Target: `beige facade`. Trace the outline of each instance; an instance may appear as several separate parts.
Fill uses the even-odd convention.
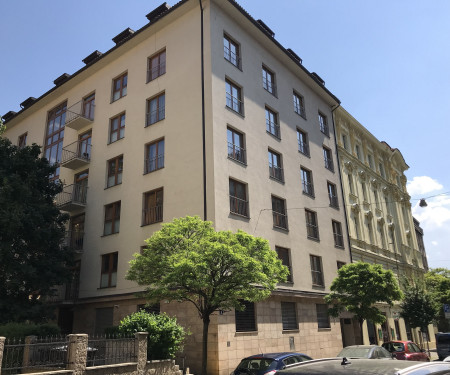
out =
[[[409,279],[424,277],[425,267],[423,254],[418,245],[411,209],[410,197],[407,192],[405,171],[409,168],[399,150],[392,148],[385,142],[381,142],[343,108],[339,107],[334,113],[337,136],[338,150],[351,246],[352,262],[361,261],[382,265],[385,269],[392,270],[400,281],[404,276]],[[416,331],[411,330],[399,316],[400,308],[397,304],[392,308],[380,305],[380,309],[387,315],[386,325],[369,327],[365,322],[364,342],[379,343],[392,339],[413,339],[417,342],[422,342]],[[432,346],[434,343],[434,327],[430,325],[429,329]]]
[[[72,286],[60,289],[59,322],[65,330],[77,333],[94,333],[114,324],[146,302],[135,297],[140,288],[125,279],[129,261],[161,224],[186,215],[198,215],[214,222],[216,229],[243,230],[253,235],[265,237],[291,269],[291,280],[279,286],[270,299],[254,305],[254,316],[236,315],[234,311],[217,313],[212,319],[209,342],[209,374],[229,374],[243,356],[268,351],[299,351],[316,358],[336,355],[342,346],[340,321],[327,320],[323,298],[336,274],[338,264],[350,262],[346,220],[337,160],[332,110],[340,103],[326,88],[320,78],[303,67],[299,58],[279,45],[264,25],[254,20],[233,1],[202,0],[203,13],[196,0],[185,0],[158,15],[137,32],[126,30],[116,37],[117,45],[106,53],[90,55],[85,66],[70,77],[61,77],[53,88],[19,112],[6,114],[6,136],[15,142],[26,132],[26,144],[55,145],[42,150],[51,161],[60,161],[59,177],[67,189],[57,200],[61,208],[71,214],[68,243],[76,251],[79,264]],[[161,302],[160,310],[176,316],[192,333],[185,347],[185,364],[195,373],[200,372],[201,322],[191,305]],[[202,75],[201,34],[204,42],[204,106],[202,99]],[[399,228],[405,240],[409,238],[404,227]],[[205,143],[202,138],[203,111]],[[397,194],[406,196],[399,188]]]

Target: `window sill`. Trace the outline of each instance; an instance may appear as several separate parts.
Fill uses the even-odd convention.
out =
[[[245,220],[250,220],[250,218],[251,217],[247,216],[234,212],[230,211],[230,215],[239,217],[240,218],[247,219]]]
[[[256,330],[252,331],[237,331],[235,332],[235,336],[256,336],[258,335],[258,331]]]
[[[345,250],[345,246],[336,245],[335,243],[335,248],[342,249],[340,250]]]
[[[142,174],[145,175],[150,174],[156,172],[156,171],[164,169],[164,166],[161,167],[156,169],[155,169],[151,171],[145,172]]]
[[[127,94],[123,95],[117,99],[113,100],[112,98],[110,104],[114,103],[127,96]]]
[[[315,237],[307,236],[307,239],[317,242],[320,242],[320,238],[318,236],[317,238]]]
[[[325,328],[318,328],[318,332],[327,332],[331,331],[331,327],[325,327],[327,328],[323,327]]]
[[[298,113],[298,112],[294,110],[294,114],[295,113],[306,121],[307,119],[305,114]]]
[[[312,287],[314,289],[324,290],[325,288],[325,286],[323,285],[319,285],[313,284]]]
[[[116,288],[116,285],[112,286],[108,286],[102,287],[98,287],[97,290],[102,290]]]
[[[122,182],[114,185],[113,185],[105,187],[104,190],[110,189],[116,186],[118,186],[122,184]]]
[[[264,86],[263,89],[274,97],[278,99],[277,93],[276,90],[270,91],[266,88]]]
[[[293,329],[284,329],[282,330],[282,334],[287,334],[298,333],[301,331],[297,328]]]
[[[289,229],[287,228],[281,227],[274,225],[273,224],[273,229],[281,230],[285,232],[289,232]]]
[[[325,132],[321,131],[321,133],[325,135],[326,137],[330,138],[330,133],[329,132]]]
[[[330,172],[335,173],[335,172],[334,168],[330,168],[326,167],[324,168],[330,171]]]
[[[147,124],[143,127],[146,128],[150,127],[156,124],[165,120],[165,117],[149,124]]]
[[[147,80],[146,84],[147,84],[156,80],[160,77],[165,75],[167,73],[162,73],[164,74],[161,74],[154,78],[149,80]]]
[[[309,153],[305,153],[300,150],[298,150],[299,153],[309,158],[311,158],[310,154]]]
[[[245,118],[245,115],[243,113],[236,111],[232,108],[226,105],[225,108],[235,114],[243,118]]]
[[[281,137],[276,135],[277,134],[275,134],[271,132],[266,129],[266,133],[274,138],[279,141],[281,141]]]
[[[269,175],[269,179],[270,179],[277,182],[283,184],[283,186],[285,182],[283,181],[285,180],[281,180],[275,177]]]
[[[123,137],[121,138],[116,139],[118,140],[112,141],[110,141],[106,144],[109,145],[115,143],[125,138]]]
[[[143,227],[159,223],[161,223],[164,221],[162,220],[158,221],[157,221],[150,223],[145,223],[140,226]]]
[[[231,62],[231,61],[224,57],[224,60],[228,62],[228,63],[236,68],[242,72],[243,71],[242,67]]]
[[[315,199],[315,195],[314,194],[310,194],[304,191],[303,192],[302,191],[303,195],[310,197],[311,199]]]
[[[247,165],[247,163],[245,162],[243,162],[237,159],[233,158],[229,156],[227,157],[230,161],[231,160],[237,163],[246,167]]]
[[[329,207],[330,207],[339,211],[340,209],[340,207],[335,205],[330,204]]]
[[[105,237],[114,236],[112,235],[117,235],[121,232],[114,232],[116,233],[105,234],[101,235],[101,238]]]

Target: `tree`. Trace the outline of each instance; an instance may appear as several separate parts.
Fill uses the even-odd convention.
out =
[[[334,317],[338,317],[341,312],[346,310],[354,314],[355,318],[358,320],[362,338],[362,327],[364,320],[370,320],[375,323],[384,323],[385,317],[376,306],[377,303],[384,302],[392,307],[394,301],[399,301],[403,297],[397,281],[392,271],[383,269],[382,265],[360,262],[343,265],[338,271],[338,275],[333,281],[330,288],[331,292],[325,297],[325,301],[332,306],[329,310],[329,314]]]
[[[425,284],[427,289],[431,295],[434,304],[439,313],[437,322],[438,330],[442,332],[446,332],[450,331],[450,321],[446,319],[444,314],[443,307],[444,304],[450,304],[450,270],[445,268],[437,268],[435,269],[430,269],[425,275]]]
[[[258,301],[268,297],[278,282],[285,281],[289,271],[279,260],[275,251],[271,250],[267,240],[252,236],[242,231],[235,233],[227,231],[215,231],[211,222],[206,222],[197,217],[186,217],[173,220],[171,223],[163,224],[162,228],[146,241],[147,245],[141,254],[135,254],[135,259],[131,261],[127,279],[136,281],[140,285],[147,286],[146,295],[149,300],[156,301],[164,300],[187,301],[195,306],[203,323],[202,364],[202,374],[206,375],[207,361],[207,342],[210,317],[216,310],[243,309],[242,300]]]
[[[52,293],[54,285],[63,284],[69,274],[68,267],[71,263],[72,255],[67,248],[60,246],[65,232],[64,224],[67,218],[54,204],[54,196],[63,189],[59,184],[49,181],[50,175],[55,172],[55,167],[50,165],[46,159],[40,157],[40,147],[35,145],[19,148],[11,144],[9,140],[0,136],[0,299],[0,323],[29,320],[37,322],[44,321],[48,316],[50,309],[46,309],[43,300]]]

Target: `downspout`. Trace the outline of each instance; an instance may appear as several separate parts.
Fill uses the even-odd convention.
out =
[[[349,249],[350,261],[352,264],[353,262],[350,237],[349,232],[349,226],[348,222],[346,202],[343,188],[343,184],[340,165],[340,159],[338,153],[338,147],[336,133],[336,129],[334,119],[334,111],[338,108],[340,107],[340,102],[336,107],[331,110],[332,113],[333,131],[335,142],[336,155],[338,171],[339,175],[341,192],[343,199],[343,206],[344,210],[345,222],[347,233],[347,240]]]
[[[206,147],[205,124],[205,88],[204,65],[204,28],[203,11],[202,0],[199,0],[199,2],[201,13],[201,75],[202,97],[202,141],[203,163],[203,195],[204,213],[203,211],[204,220],[207,220],[207,204],[206,171]]]

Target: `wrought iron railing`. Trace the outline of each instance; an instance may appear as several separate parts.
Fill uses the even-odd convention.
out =
[[[330,205],[330,206],[335,207],[339,207],[338,199],[337,196],[335,196],[329,195]]]
[[[230,212],[239,215],[247,217],[249,216],[248,211],[248,201],[241,199],[237,197],[233,196],[230,195]]]
[[[325,157],[324,159],[325,167],[326,168],[330,170],[330,171],[334,171],[334,167],[333,160],[330,158]]]
[[[147,70],[147,82],[149,82],[153,80],[166,73],[166,63],[165,61],[157,65],[152,68]]]
[[[270,164],[269,165],[269,176],[276,179],[280,181],[283,181],[283,169],[277,166]]]
[[[318,226],[314,224],[307,223],[307,237],[310,238],[315,239],[319,239],[319,233]]]
[[[100,335],[96,336],[94,335],[88,337],[88,357],[87,362],[88,366],[95,366],[115,364],[122,363],[137,362],[136,339],[134,336],[116,336]],[[91,356],[89,356],[89,348],[91,351]]]
[[[244,164],[246,163],[246,154],[245,149],[238,146],[230,142],[228,142],[228,157],[232,159],[236,160]]]
[[[224,46],[224,58],[232,64],[241,69],[241,58],[235,53],[228,48],[229,47]]]
[[[94,120],[95,106],[95,104],[89,103],[85,105],[84,101],[82,100],[69,107],[66,111],[66,125],[72,121],[81,117],[92,121]]]
[[[266,131],[271,134],[275,136],[276,138],[280,138],[280,126],[274,122],[273,122],[268,119],[266,119]]]
[[[264,77],[263,78],[263,88],[267,91],[274,95],[276,95],[276,87],[275,83],[271,81]]]
[[[146,126],[149,126],[155,123],[164,119],[165,117],[165,106],[163,106],[146,114]]]
[[[85,205],[87,196],[87,186],[79,184],[74,184],[65,186],[64,187],[62,192],[56,195],[56,206],[60,207],[70,203],[73,203],[81,205]]]
[[[298,144],[298,150],[305,155],[309,156],[309,147],[307,143],[305,142],[299,141]]]
[[[143,210],[143,225],[147,225],[163,221],[163,205],[159,205],[159,206],[150,207]]]
[[[82,251],[83,249],[84,233],[84,231],[67,231],[66,233],[66,237],[64,243],[67,247],[73,251],[78,252]]]
[[[226,106],[231,109],[240,114],[243,114],[244,105],[242,101],[238,98],[233,96],[229,93],[227,91],[226,96]]]
[[[314,188],[312,182],[302,181],[303,191],[303,193],[310,196],[314,196]]]
[[[70,161],[74,159],[82,159],[89,162],[91,157],[91,144],[87,143],[83,141],[76,141],[62,148],[61,163],[63,164]]]
[[[334,237],[335,245],[339,247],[344,247],[344,243],[343,236],[342,234],[334,233]]]
[[[160,154],[153,158],[147,159],[145,159],[144,168],[144,174],[146,174],[155,171],[164,167],[164,154]]]
[[[273,215],[273,223],[274,227],[282,228],[284,229],[288,229],[288,223],[287,214],[276,211],[272,211]]]

